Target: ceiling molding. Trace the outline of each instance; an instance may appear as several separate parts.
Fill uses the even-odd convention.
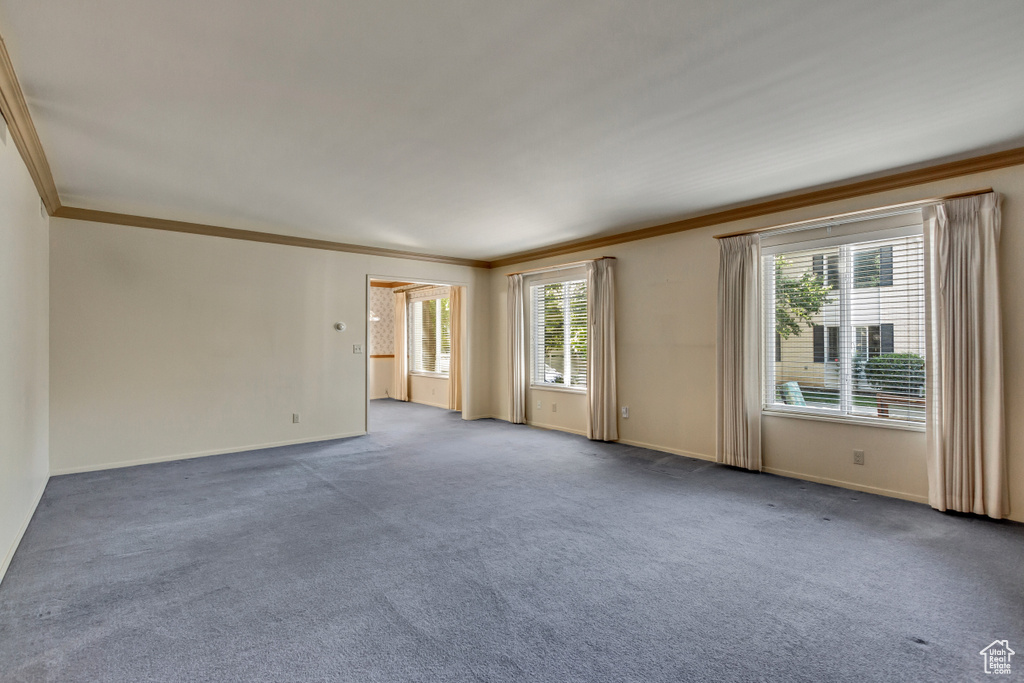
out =
[[[0,36],[0,111],[7,123],[8,129],[23,159],[46,209],[50,215],[54,215],[61,205],[51,170],[35,127],[4,41]]]
[[[611,235],[569,241],[542,248],[515,253],[494,259],[490,265],[493,269],[530,261],[696,229],[846,199],[997,169],[1024,164],[1024,147],[1012,149],[885,176],[758,202],[655,226]]]
[[[472,267],[487,268],[491,265],[486,261],[350,244],[257,231],[237,229],[210,225],[70,207],[61,207],[52,215],[62,218],[192,234],[291,246],[385,257],[417,260]]]

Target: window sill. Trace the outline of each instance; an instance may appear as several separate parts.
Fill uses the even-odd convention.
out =
[[[905,421],[866,417],[833,415],[822,413],[774,408],[762,408],[762,416],[803,419],[817,421],[833,422],[853,425],[919,432],[925,432],[925,424]]]
[[[559,385],[543,384],[530,383],[530,390],[538,390],[559,392],[577,394],[586,394],[586,387],[567,387]]]
[[[410,371],[409,374],[413,376],[417,376],[438,379],[449,379],[449,374],[445,373],[439,373],[420,371]]]

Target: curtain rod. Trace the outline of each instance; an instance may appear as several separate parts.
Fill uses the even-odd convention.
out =
[[[514,272],[506,274],[509,276],[541,272],[545,272],[561,270],[579,266],[605,259],[610,259],[614,260],[617,257],[610,257],[606,256],[593,259],[588,259],[554,266],[542,267]]]
[[[862,210],[838,214],[800,221],[769,226],[715,235],[714,239],[721,239],[731,237],[790,229],[806,224],[808,228],[822,224],[852,218],[902,209],[910,209],[949,200],[985,194],[993,192],[992,188],[978,190],[942,196]]]

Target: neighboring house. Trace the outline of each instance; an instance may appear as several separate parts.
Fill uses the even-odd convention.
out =
[[[776,334],[775,379],[777,384],[795,380],[802,386],[836,390],[840,387],[842,343],[850,344],[848,353],[856,371],[871,357],[889,353],[916,353],[923,356],[925,343],[923,319],[924,291],[920,269],[919,240],[916,248],[906,246],[905,240],[897,239],[852,246],[785,254],[787,274],[796,277],[810,272],[837,293],[813,318],[813,327],[801,326],[800,334],[784,339]],[[839,294],[843,287],[847,288],[847,303],[851,334],[849,340],[843,340],[841,333],[842,306]],[[859,388],[867,390],[861,373],[855,372],[854,380]]]

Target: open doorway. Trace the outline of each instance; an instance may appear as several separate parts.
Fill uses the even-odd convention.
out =
[[[466,345],[466,286],[456,284],[369,277],[367,345],[368,351],[367,384],[368,401],[387,400],[408,401],[446,410],[461,411],[465,374],[463,370]]]

